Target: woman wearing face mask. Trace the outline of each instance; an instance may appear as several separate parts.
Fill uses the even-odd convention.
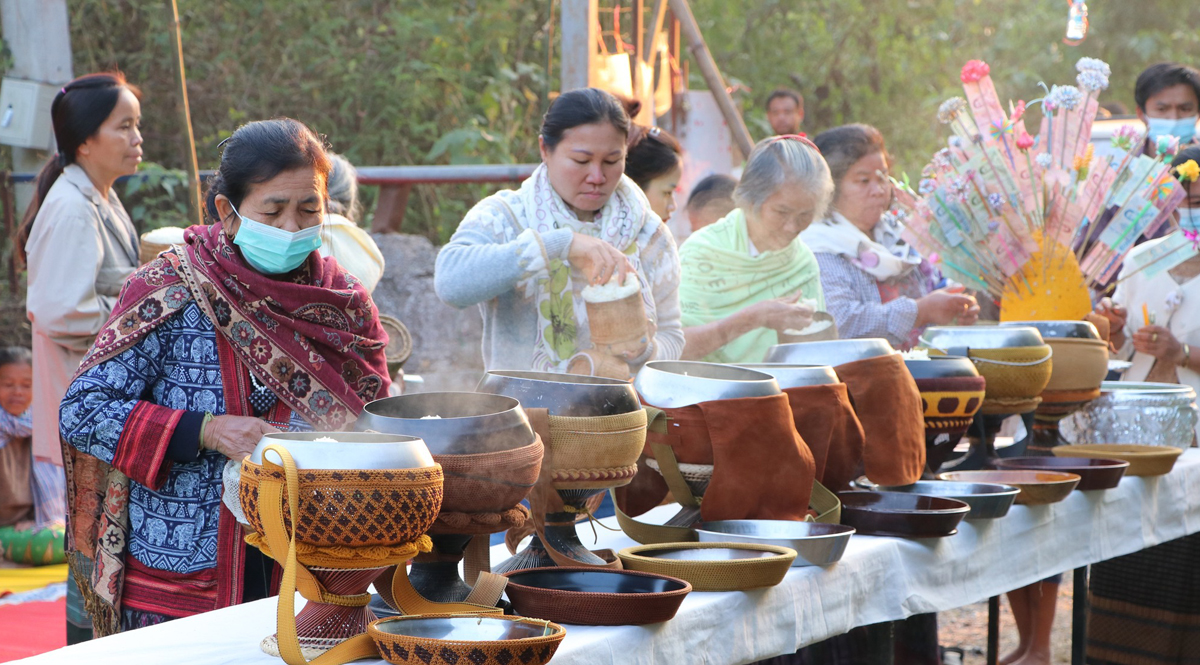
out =
[[[1138,118],[1147,125],[1146,155],[1154,156],[1155,137],[1162,135],[1170,135],[1178,138],[1183,148],[1195,141],[1196,127],[1200,110],[1200,71],[1188,66],[1175,63],[1158,63],[1144,70],[1137,78],[1134,91]]]
[[[1200,278],[1200,156],[1200,147],[1193,146],[1179,152],[1172,162],[1176,173],[1188,194],[1179,211],[1179,227],[1164,237],[1147,242],[1133,249],[1124,261],[1121,280],[1111,299],[1101,299],[1095,311],[1110,320],[1111,340],[1120,357],[1132,359],[1133,365],[1121,380],[1179,383],[1200,391]],[[1191,535],[1091,566],[1088,662],[1100,665],[1133,662],[1153,664],[1180,663],[1182,654],[1195,655],[1195,626],[1200,624],[1200,582],[1194,573],[1195,562],[1200,559],[1200,535]],[[1182,247],[1146,270],[1138,270],[1156,251],[1175,243]]]
[[[67,513],[63,459],[58,432],[58,406],[81,360],[110,314],[123,282],[137,268],[139,242],[134,226],[112,186],[117,179],[135,172],[142,156],[140,92],[119,73],[99,73],[76,78],[61,89],[51,104],[51,117],[59,152],[43,167],[17,239],[17,249],[28,266],[27,315],[31,323],[35,379],[33,399],[33,462],[40,482],[35,487],[38,524],[64,521]],[[90,639],[91,629],[73,584],[69,584],[68,644]]]
[[[333,260],[317,255],[330,162],[320,141],[306,126],[286,118],[243,125],[225,143],[217,175],[210,181],[205,206],[211,225],[188,228],[183,246],[164,253],[132,275],[63,400],[59,416],[72,483],[72,560],[91,559],[98,563],[84,585],[98,635],[151,625],[269,595],[272,563],[243,541],[241,528],[226,506],[238,497],[223,497],[223,471],[249,454],[264,434],[281,430],[340,430],[352,422],[366,402],[386,395],[389,382],[383,350],[387,340],[370,295]],[[116,514],[96,510],[100,505],[125,507]]]
[[[528,369],[564,373],[574,357],[592,346],[586,308],[580,292],[587,285],[606,285],[614,276],[621,285],[629,273],[638,280],[651,333],[620,356],[633,372],[650,359],[677,359],[683,346],[678,307],[679,266],[674,240],[634,181],[623,175],[630,119],[619,101],[607,92],[590,88],[565,92],[552,103],[543,120],[539,141],[543,163],[519,189],[502,191],[481,201],[469,212],[436,260],[435,286],[440,299],[458,308],[479,305],[484,321],[483,358],[486,369]]]
[[[680,292],[687,343],[683,358],[725,363],[761,362],[770,346],[778,343],[778,333],[791,329],[801,330],[811,324],[814,311],[825,308],[816,259],[800,239],[801,232],[824,213],[834,189],[827,164],[810,140],[797,136],[781,136],[762,140],[753,149],[733,196],[738,207],[719,221],[695,232],[681,246],[683,281]]]
[[[682,174],[682,148],[673,136],[659,128],[631,125],[625,167],[625,173],[645,194],[654,213],[664,222],[668,221],[676,207],[675,192]],[[636,108],[629,115],[636,115]]]
[[[836,188],[829,217],[809,227],[801,236],[816,256],[827,303],[842,338],[885,338],[896,347],[911,348],[921,330],[928,325],[973,324],[980,311],[974,297],[960,293],[962,288],[936,289],[940,277],[918,253],[899,238],[899,225],[883,216],[892,202],[892,186],[888,178],[888,157],[882,135],[875,127],[855,123],[823,132],[813,139],[829,164]]]
[[[1178,228],[1162,238],[1146,242],[1129,252],[1122,269],[1122,278],[1111,298],[1103,298],[1095,310],[1110,320],[1110,339],[1119,356],[1133,361],[1133,365],[1124,376],[1124,380],[1181,383],[1200,391],[1200,281],[1200,186],[1200,146],[1194,146],[1179,152],[1171,164],[1189,194],[1179,209]],[[1182,247],[1157,264],[1149,264],[1145,270],[1138,270],[1155,252],[1175,243]]]

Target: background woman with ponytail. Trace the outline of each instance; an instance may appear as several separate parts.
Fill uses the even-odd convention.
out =
[[[134,227],[112,186],[119,177],[135,173],[142,154],[140,91],[117,72],[83,76],[65,85],[52,102],[51,112],[58,152],[43,168],[36,183],[36,192],[21,228],[17,246],[28,265],[27,315],[31,322],[34,371],[33,422],[33,451],[37,482],[34,487],[39,523],[65,520],[65,484],[58,423],[59,404],[73,375],[110,314],[123,283],[137,269],[139,241]],[[90,638],[91,628],[77,606],[67,632],[70,643]],[[78,605],[78,597],[71,592],[68,604]]]
[[[676,209],[675,191],[682,176],[682,149],[679,143],[673,136],[657,127],[649,127],[631,124],[627,141],[627,151],[625,165],[625,173],[645,194],[652,209],[665,224]],[[636,107],[629,115],[636,115]]]

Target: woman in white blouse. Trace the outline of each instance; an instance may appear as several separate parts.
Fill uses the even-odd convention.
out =
[[[35,195],[20,230],[18,249],[25,253],[28,270],[27,314],[31,323],[34,372],[33,421],[33,453],[42,481],[33,489],[51,504],[57,498],[60,506],[42,519],[65,520],[66,492],[58,423],[59,404],[74,373],[110,314],[124,282],[138,266],[139,240],[134,226],[112,186],[119,177],[134,173],[142,158],[140,91],[117,73],[101,73],[79,77],[63,87],[52,102],[51,115],[59,152],[47,163],[38,176]],[[90,626],[75,625],[81,633],[68,630],[70,643],[90,636]]]

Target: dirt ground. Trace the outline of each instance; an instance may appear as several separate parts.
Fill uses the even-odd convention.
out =
[[[942,646],[948,647],[957,646],[965,651],[964,665],[986,665],[987,625],[987,602],[982,602],[938,614],[939,641]],[[1055,621],[1052,635],[1053,657],[1051,664],[1056,665],[1069,665],[1071,648],[1071,614],[1073,598],[1072,574],[1068,573],[1064,577],[1059,592]],[[1016,647],[1018,638],[1016,628],[1006,598],[1002,597],[1000,627],[1000,657]]]

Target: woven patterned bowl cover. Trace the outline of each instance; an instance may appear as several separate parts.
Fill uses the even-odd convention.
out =
[[[377,628],[381,623],[397,621],[417,621],[430,618],[444,618],[467,615],[434,614],[380,619],[370,624],[367,630],[385,660],[396,665],[513,665],[543,665],[550,661],[566,633],[563,627],[555,623],[545,622],[550,634],[538,637],[510,640],[480,641],[461,641],[423,638],[387,633]],[[539,620],[520,617],[491,616],[487,619],[542,624]]]
[[[640,625],[664,622],[673,618],[684,597],[692,591],[692,585],[684,580],[664,575],[628,570],[605,572],[585,567],[573,568],[554,567],[527,569],[506,573],[510,579],[505,591],[517,612],[523,615],[563,623],[579,625]],[[577,571],[601,574],[626,575],[664,579],[681,584],[682,588],[665,592],[623,593],[573,591],[522,585],[512,581],[512,577],[543,571]]]
[[[428,531],[438,514],[443,498],[443,474],[440,465],[426,468],[389,470],[299,470],[299,516],[296,532],[297,541],[321,547],[338,546],[361,547],[413,542]],[[258,509],[258,487],[260,477],[275,476],[282,480],[282,471],[273,472],[247,459],[243,460],[239,496],[247,521],[260,534],[264,532]],[[285,528],[291,530],[288,511],[284,510]]]
[[[525,499],[537,481],[543,456],[542,442],[536,440],[531,444],[518,448],[487,453],[452,455],[435,455],[434,459],[442,466],[445,477],[442,511],[471,513],[498,512],[510,509]]]
[[[1031,398],[1040,394],[1049,383],[1053,367],[1052,349],[1048,344],[1042,346],[989,349],[969,349],[969,355],[975,363],[979,372],[986,380],[986,398],[1013,399]],[[988,360],[993,360],[1002,363],[1021,363],[1016,365],[997,364]]]
[[[739,543],[665,543],[632,547],[621,550],[618,555],[625,569],[660,574],[678,578],[689,582],[695,591],[734,591],[773,586],[779,584],[788,571],[797,553],[790,548],[767,545]],[[768,552],[775,555],[761,558],[706,560],[680,560],[655,557],[653,552],[682,549],[741,549]]]

